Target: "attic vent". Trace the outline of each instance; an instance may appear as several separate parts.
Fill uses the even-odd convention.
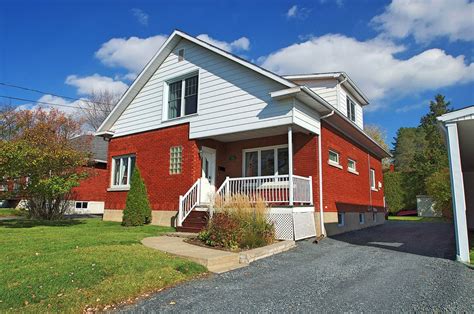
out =
[[[184,49],[179,49],[178,52],[178,62],[183,61],[184,59],[184,53],[185,53]]]

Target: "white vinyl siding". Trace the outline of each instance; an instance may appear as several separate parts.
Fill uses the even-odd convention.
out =
[[[345,115],[350,119],[348,115],[347,108],[347,95],[348,93],[346,89],[342,86],[340,86],[339,91],[339,104],[338,109]],[[349,96],[355,106],[355,121],[354,121],[356,125],[363,129],[363,109],[355,98]]]
[[[293,103],[291,99],[280,101],[271,100],[270,92],[284,89],[284,86],[211,51],[185,40],[181,40],[133,100],[110,130],[115,131],[115,137],[188,122],[190,123],[190,138],[197,138],[231,133],[281,125],[291,124],[293,116]],[[163,102],[167,102],[166,93],[167,82],[181,76],[189,75],[194,72],[198,72],[198,115],[186,116],[168,121],[162,109]],[[185,59],[178,62],[178,53],[179,49],[185,49]]]
[[[294,80],[297,84],[306,86],[315,92],[330,104],[337,109],[337,94],[336,87],[337,83],[335,79],[313,79],[307,80],[301,79],[303,80]]]
[[[302,127],[309,131],[310,131],[316,134],[320,134],[320,115],[313,109],[302,103],[298,100],[295,100],[293,112],[293,123]]]

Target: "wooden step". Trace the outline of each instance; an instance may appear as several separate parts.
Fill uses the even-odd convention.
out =
[[[202,228],[186,227],[178,227],[175,229],[179,232],[195,233],[199,233],[203,228],[202,226]]]

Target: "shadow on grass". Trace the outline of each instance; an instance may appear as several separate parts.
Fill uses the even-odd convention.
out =
[[[43,220],[21,219],[22,220],[16,219],[0,221],[0,228],[31,228],[40,226],[61,227],[73,226],[83,224],[84,222],[80,220],[74,219],[68,219],[53,221]]]

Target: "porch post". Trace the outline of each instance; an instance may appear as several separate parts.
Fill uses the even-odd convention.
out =
[[[294,192],[293,187],[293,152],[292,133],[292,126],[288,127],[288,157],[289,177],[289,205],[293,207],[293,200],[294,200],[293,196]]]
[[[448,153],[450,164],[450,168],[451,184],[454,218],[455,233],[457,238],[456,245],[457,243],[457,260],[462,262],[469,263],[470,258],[469,253],[469,243],[467,230],[466,209],[465,195],[462,169],[458,135],[457,123],[448,123],[446,126],[447,133]]]

